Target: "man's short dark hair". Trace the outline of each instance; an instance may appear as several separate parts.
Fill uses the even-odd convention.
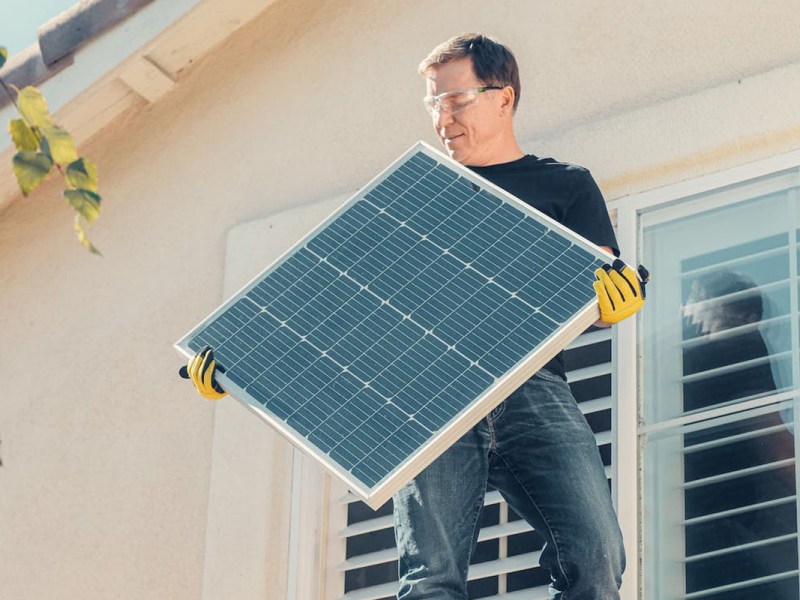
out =
[[[513,53],[504,45],[491,37],[477,33],[465,33],[447,40],[436,47],[430,53],[419,65],[419,72],[423,75],[427,76],[433,68],[451,61],[469,57],[472,63],[473,69],[478,79],[486,85],[505,87],[510,85],[515,92],[514,107],[515,111],[519,102],[521,87],[518,66]]]

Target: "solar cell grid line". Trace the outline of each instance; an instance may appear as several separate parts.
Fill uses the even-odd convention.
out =
[[[592,271],[608,259],[603,251],[420,141],[299,242],[177,342],[174,346],[187,357],[209,344],[224,371],[217,376],[224,388],[308,455],[320,461],[368,504],[377,508],[598,317]]]

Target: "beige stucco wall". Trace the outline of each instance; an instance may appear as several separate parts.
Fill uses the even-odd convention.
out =
[[[170,345],[223,299],[228,231],[238,224],[354,191],[419,138],[434,142],[419,101],[423,87],[414,70],[418,61],[437,41],[467,29],[496,34],[515,50],[522,68],[523,94],[518,116],[518,135],[529,151],[587,165],[611,198],[800,147],[800,36],[800,13],[796,0],[639,2],[442,0],[404,2],[281,0],[183,75],[176,89],[153,106],[143,104],[81,148],[100,165],[104,208],[92,236],[106,257],[91,257],[73,241],[70,210],[59,198],[57,181],[0,214],[0,562],[0,595],[5,598],[150,598],[197,599],[202,594],[214,413],[175,373],[180,361]],[[266,573],[274,598],[282,598],[285,578]],[[276,481],[271,491],[283,499],[291,482]]]

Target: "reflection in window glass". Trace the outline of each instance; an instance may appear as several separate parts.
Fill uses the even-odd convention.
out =
[[[748,274],[725,267],[714,267],[694,272],[682,282],[689,296],[682,310],[685,316],[683,336],[683,412],[689,412],[775,391],[777,386],[773,375],[769,349],[760,328],[764,315],[765,300],[757,283]]]
[[[655,276],[648,290],[648,309],[643,311],[642,404],[645,437],[643,489],[643,546],[645,598],[728,600],[759,598],[799,599],[795,425],[800,364],[798,280],[800,199],[796,176],[780,175],[699,197],[642,216],[642,247],[644,260]]]
[[[794,355],[797,351],[797,260],[800,219],[796,188],[765,194],[748,201],[660,221],[657,214],[646,216],[643,234],[644,262],[655,275],[648,289],[648,308],[642,316],[646,332],[643,361],[646,375],[643,380],[645,421],[652,423],[791,389],[798,376]]]

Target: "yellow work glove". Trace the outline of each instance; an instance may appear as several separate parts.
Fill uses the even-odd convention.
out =
[[[611,265],[606,264],[594,272],[597,278],[593,285],[597,295],[600,310],[601,320],[607,323],[616,323],[636,313],[645,303],[645,285],[649,280],[649,272],[642,266],[638,266],[638,275],[622,261],[618,259]]]
[[[211,400],[218,400],[227,394],[216,381],[214,376],[217,369],[213,354],[213,350],[207,346],[192,357],[189,361],[187,366],[180,369],[179,373],[181,377],[191,379],[199,394],[205,398]],[[225,372],[220,367],[219,372]]]

